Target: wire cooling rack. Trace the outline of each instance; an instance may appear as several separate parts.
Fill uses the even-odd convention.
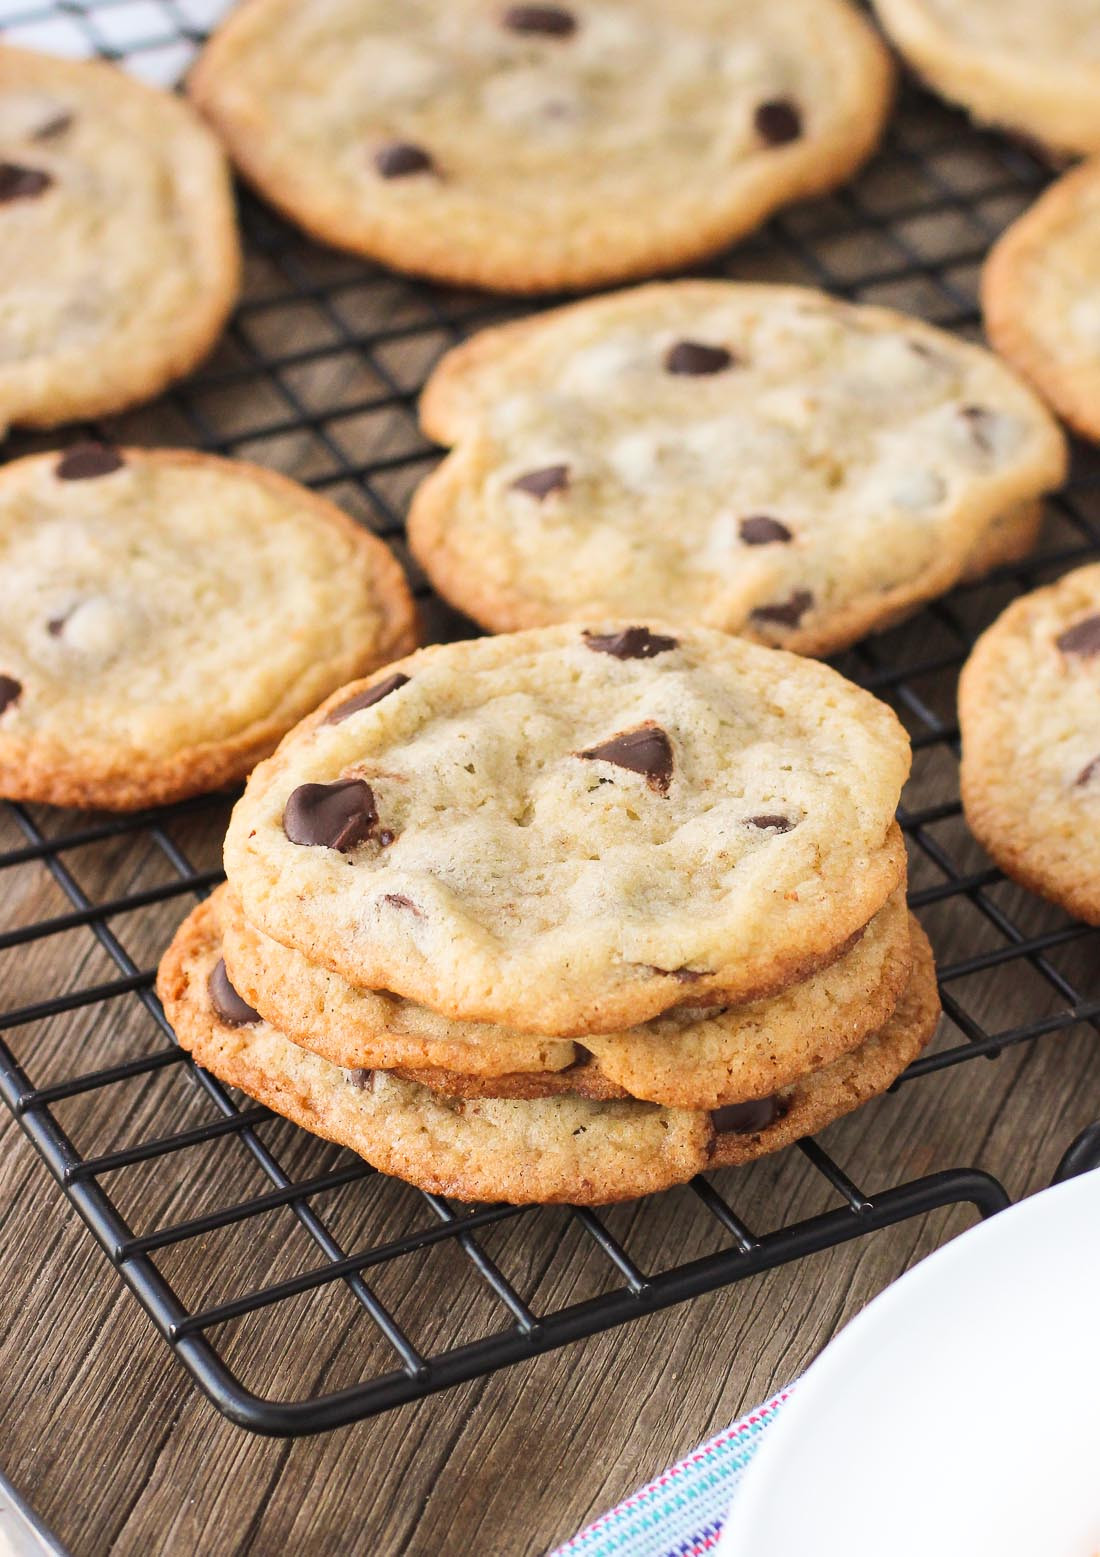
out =
[[[0,810],[1,1093],[68,1197],[177,1357],[218,1408],[241,1425],[272,1434],[310,1433],[363,1417],[940,1207],[969,1205],[985,1216],[1009,1203],[1000,1179],[959,1162],[867,1191],[816,1141],[789,1150],[819,1191],[820,1208],[757,1234],[736,1208],[747,1180],[735,1171],[709,1176],[631,1211],[456,1206],[373,1173],[361,1160],[297,1131],[195,1069],[174,1044],[152,990],[155,962],[181,916],[218,881],[227,797],[207,797],[157,813],[104,818],[11,804]],[[415,396],[439,353],[482,323],[520,311],[501,300],[429,287],[310,245],[251,197],[242,197],[247,292],[213,360],[155,405],[91,429],[109,439],[190,444],[280,467],[327,494],[388,539],[407,563],[401,522],[409,493],[437,456],[416,430]],[[901,816],[912,855],[912,899],[939,950],[945,1020],[934,1047],[901,1078],[907,1089],[945,1071],[961,1093],[979,1060],[1099,1022],[1096,935],[1003,881],[967,833],[958,806],[954,679],[974,637],[1010,597],[1100,550],[1100,459],[1080,448],[1071,486],[1052,503],[1040,555],[954,592],[909,624],[843,655],[839,667],[893,703],[913,734],[915,769]],[[896,305],[968,334],[978,332],[974,278],[990,241],[1051,176],[1029,150],[971,128],[961,116],[907,85],[883,150],[850,188],[785,213],[705,273],[815,283],[847,298]],[[220,7],[219,0],[107,0],[42,7],[0,0],[0,22],[10,40],[65,53],[105,53],[154,82],[176,78]],[[334,1379],[309,1350],[318,1335],[338,1332],[357,1361],[349,1380]],[[1066,1140],[1058,1177],[1100,1163],[1100,1124]],[[411,572],[435,636],[471,632]],[[587,1272],[551,1303],[531,1298],[554,1260]],[[58,440],[15,439],[11,456]],[[638,1228],[654,1228],[645,1260],[637,1255]]]

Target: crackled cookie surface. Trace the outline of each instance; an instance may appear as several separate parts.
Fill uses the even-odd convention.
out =
[[[680,1007],[653,1021],[618,1034],[585,1035],[579,1045],[487,1023],[457,1022],[383,991],[359,989],[260,933],[246,922],[224,887],[214,894],[228,977],[242,998],[294,1042],[343,1067],[415,1072],[436,1090],[503,1095],[522,1096],[550,1095],[564,1090],[603,1097],[620,1091],[639,1099],[692,1108],[715,1106],[766,1096],[808,1070],[819,1069],[881,1027],[894,1008],[910,972],[910,936],[903,889],[895,892],[849,951],[827,967],[768,1000],[722,1009]]]
[[[967,107],[979,120],[1028,135],[1056,152],[1083,153],[1100,150],[1100,14],[1093,0],[873,0],[874,7],[887,33],[913,67],[944,96]]]
[[[992,341],[1033,383],[1062,416],[1087,437],[1100,440],[1100,160],[1096,158],[1060,178],[1006,231],[988,256],[983,273],[982,296],[986,326]]]
[[[66,451],[11,462],[0,474],[0,795],[122,810],[177,798],[240,779],[297,719],[350,676],[363,673],[415,643],[415,614],[401,570],[386,548],[332,505],[272,471],[184,451],[118,450],[79,444]]]
[[[214,34],[188,85],[247,177],[297,222],[325,241],[443,280],[517,291],[579,287],[676,266],[721,246],[752,228],[779,204],[840,182],[871,151],[891,96],[888,54],[864,19],[841,0],[575,0],[560,5],[514,5],[488,0],[249,0]]]
[[[151,396],[203,358],[221,330],[238,288],[239,251],[227,163],[213,136],[186,102],[146,86],[104,62],[71,62],[0,45],[0,436],[8,424],[46,426],[106,413]]]
[[[196,908],[180,928],[161,965],[156,986],[181,1044],[212,1073],[313,1132],[351,1147],[377,1167],[433,1192],[472,1200],[600,1203],[631,1198],[681,1183],[709,1167],[747,1162],[826,1125],[886,1089],[932,1036],[939,1010],[931,951],[918,925],[913,927],[913,971],[892,1018],[858,1049],[747,1110],[689,1110],[633,1101],[594,1101],[569,1095],[532,1100],[447,1097],[383,1071],[351,1073],[299,1047],[253,1013],[228,1001],[218,976],[222,950],[215,909],[209,902]]]
[[[977,837],[1008,874],[1088,922],[1100,923],[1100,565],[1090,565],[1014,602],[977,643],[960,681],[960,718],[963,740],[962,788],[966,819]]]
[[[910,318],[875,308],[846,305],[809,289],[691,280],[633,289],[486,332],[446,356],[427,385],[420,412],[427,434],[456,448],[417,491],[409,519],[410,544],[440,591],[483,625],[497,631],[628,611],[705,624],[806,653],[829,652],[954,583],[990,539],[991,526],[1061,480],[1065,456],[1063,435],[1036,397],[992,354]]]
[[[909,765],[908,739],[890,709],[822,666],[708,631],[601,622],[438,646],[391,667],[370,687],[343,689],[256,770],[230,822],[225,853],[227,872],[248,921],[354,984],[385,988],[458,1018],[505,1023],[560,1037],[630,1026],[673,1006],[759,997],[834,957],[901,881],[905,853],[891,818]]]

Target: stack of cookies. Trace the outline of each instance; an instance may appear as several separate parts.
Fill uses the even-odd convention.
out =
[[[425,649],[332,696],[255,769],[225,839],[228,883],[183,923],[159,970],[158,989],[180,1040],[204,1067],[291,1119],[425,1189],[471,1200],[606,1202],[660,1190],[709,1167],[743,1163],[813,1131],[888,1087],[929,1038],[939,1013],[931,951],[905,906],[906,856],[893,814],[909,764],[908,740],[891,710],[823,665],[703,629],[603,622],[559,626]]]

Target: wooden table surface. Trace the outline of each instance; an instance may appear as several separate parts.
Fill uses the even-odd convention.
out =
[[[962,1207],[914,1220],[506,1371],[314,1440],[263,1440],[227,1423],[200,1395],[119,1281],[11,1117],[0,1110],[0,1465],[76,1557],[309,1553],[311,1557],[524,1557],[541,1553],[801,1370],[845,1320],[914,1261],[975,1219]],[[339,348],[333,320],[363,333],[428,311],[396,283],[377,278],[327,304],[279,305],[239,323],[217,358],[241,379],[192,396],[191,406],[233,437],[232,449],[317,480],[352,510],[375,517],[354,481],[341,481],[335,450],[361,465],[415,446],[407,402],[374,415],[353,410],[381,386],[415,386],[449,337],[427,327],[379,355]],[[991,1171],[1015,1198],[1047,1183],[1074,1134],[1100,1116],[1100,1065],[1094,1029],[1082,1026],[912,1082],[824,1133],[824,1144],[868,1192],[946,1168],[975,1167]],[[361,1313],[340,1284],[222,1327],[218,1342],[243,1379],[274,1396],[333,1390],[389,1366]],[[289,1210],[163,1251],[160,1264],[186,1301],[196,1306],[307,1268],[318,1259]],[[113,1173],[107,1185],[137,1231],[185,1218],[265,1187],[238,1143],[227,1140]],[[564,1211],[546,1211],[489,1231],[484,1243],[536,1311],[583,1299],[611,1284],[606,1264]],[[58,1118],[83,1152],[94,1153],[210,1119],[208,1102],[179,1065],[58,1104]],[[164,1037],[131,994],[4,1034],[38,1085],[160,1047]],[[471,1338],[503,1318],[486,1293],[460,1284],[454,1251],[442,1248],[378,1272],[380,1295],[426,1350]],[[87,927],[0,951],[4,1008],[112,978],[116,970]],[[717,1180],[741,1217],[759,1233],[837,1204],[798,1149]],[[716,1228],[687,1190],[607,1213],[642,1268],[656,1269],[718,1248]],[[75,877],[95,902],[165,884],[174,873],[164,849],[142,833],[106,839],[65,854]],[[1058,1012],[1063,1002],[1039,970],[1025,961],[956,980],[951,991],[988,1031]],[[324,1214],[346,1247],[357,1248],[424,1218],[408,1189],[370,1178],[325,1195]],[[1006,944],[982,907],[963,897],[921,912],[942,962]],[[152,967],[190,902],[178,897],[111,918],[111,926],[140,968]],[[40,862],[6,867],[0,929],[23,925],[68,906]],[[319,353],[284,374],[307,411],[332,420],[294,433],[278,427],[287,412],[267,377],[248,364],[274,347]],[[930,270],[874,297],[942,317],[977,274],[972,258],[951,271],[951,295],[936,293]],[[226,808],[219,803],[166,825],[199,869],[216,867]],[[954,798],[957,778],[950,749],[938,744],[920,754],[906,801],[916,807]],[[346,1158],[276,1120],[260,1130],[293,1173],[321,1172]],[[953,119],[936,170],[966,197],[996,175],[996,156],[954,145]],[[906,233],[940,265],[975,242],[959,207]],[[189,442],[195,426],[164,407],[118,419],[118,436]],[[915,172],[908,154],[874,164],[859,187],[865,204],[897,202]],[[1065,923],[1056,911],[1001,883],[985,895],[1027,932]],[[1095,934],[1061,944],[1050,955],[1089,994],[1100,990]],[[747,258],[741,273],[814,281],[786,245]],[[962,871],[985,863],[957,817],[928,828]],[[927,616],[892,636],[885,655],[933,652],[944,625]],[[398,513],[422,466],[400,460],[376,485]],[[1013,592],[1011,584],[969,594],[960,607],[981,626]],[[278,296],[280,262],[251,255],[249,294]],[[867,265],[871,237],[831,238],[830,264]],[[919,694],[950,723],[953,677],[922,678]],[[1002,222],[1024,203],[1025,195],[989,197],[985,217]],[[914,886],[937,885],[943,875],[917,850]],[[814,206],[793,217],[789,233],[813,233],[822,213]],[[345,273],[355,262],[311,253],[318,273]],[[25,842],[9,818],[0,817],[0,849]],[[77,823],[42,811],[38,820],[53,834]],[[945,1021],[938,1046],[963,1041]]]

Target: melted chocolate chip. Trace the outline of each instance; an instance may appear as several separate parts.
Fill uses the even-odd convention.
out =
[[[733,355],[726,348],[688,340],[681,340],[673,345],[665,354],[664,367],[670,374],[694,376],[710,375],[723,371],[734,363]]]
[[[7,675],[0,675],[0,714],[18,700],[22,693],[22,684],[16,679]]]
[[[754,120],[755,128],[762,139],[771,145],[785,144],[798,139],[802,132],[802,120],[800,111],[796,104],[789,99],[774,99],[762,103],[755,109]]]
[[[244,1001],[229,980],[224,959],[220,959],[210,974],[208,981],[208,991],[212,1005],[219,1019],[226,1025],[237,1027],[251,1024],[261,1020],[259,1013]]]
[[[621,660],[648,659],[678,647],[678,640],[672,637],[652,633],[646,626],[632,626],[613,634],[598,634],[585,630],[583,636],[587,647],[595,652],[604,653]]]
[[[287,799],[283,820],[284,830],[289,841],[299,845],[327,847],[347,852],[368,838],[378,819],[373,793],[368,784],[360,779],[347,779],[329,783],[307,783],[296,788]]]
[[[395,893],[384,894],[383,901],[393,907],[409,911],[418,917],[423,917],[422,911],[407,895]]]
[[[759,622],[795,627],[799,625],[803,617],[813,604],[813,595],[807,590],[795,590],[786,601],[760,607],[753,610],[751,614],[752,619]]]
[[[598,746],[579,752],[578,756],[585,759],[606,761],[622,768],[644,775],[650,788],[664,795],[668,791],[673,770],[673,750],[667,734],[657,725],[646,725],[616,736]]]
[[[364,1068],[344,1068],[343,1073],[346,1081],[353,1087],[359,1090],[373,1090],[375,1074],[374,1069]]]
[[[748,824],[760,830],[773,830],[779,833],[786,833],[792,830],[795,824],[792,820],[782,814],[763,814],[745,818]]]
[[[408,142],[394,142],[379,148],[374,157],[375,167],[382,177],[388,179],[404,177],[421,173],[435,171],[434,163],[430,155],[419,146]]]
[[[53,177],[46,171],[27,167],[19,164],[3,161],[0,165],[0,204],[39,197],[54,183]]]
[[[512,489],[532,496],[541,501],[553,492],[567,489],[569,485],[569,467],[564,464],[557,464],[529,472],[513,481]]]
[[[1072,654],[1085,658],[1090,658],[1100,653],[1100,614],[1084,618],[1062,633],[1056,640],[1057,647],[1065,654]]]
[[[73,114],[67,111],[61,111],[47,120],[34,131],[32,138],[37,142],[47,141],[63,134],[70,128],[73,122]]]
[[[792,531],[780,521],[764,514],[741,519],[739,527],[739,536],[746,545],[754,546],[788,542],[793,538]]]
[[[1075,786],[1082,786],[1090,782],[1100,771],[1100,755],[1090,761],[1081,771],[1078,775],[1075,781]]]
[[[779,1097],[772,1095],[759,1099],[725,1106],[711,1111],[711,1121],[717,1133],[757,1134],[765,1130],[782,1118],[787,1111]]]
[[[572,13],[562,7],[547,5],[524,4],[508,7],[502,19],[506,28],[519,33],[563,37],[572,35],[576,29],[576,20]]]
[[[70,481],[96,478],[110,474],[121,468],[124,463],[121,453],[116,449],[97,442],[84,442],[72,446],[61,456],[54,473],[57,479]]]
[[[353,714],[363,709],[374,705],[408,683],[410,678],[402,673],[397,672],[359,693],[330,711],[323,722],[328,725],[341,723]]]

